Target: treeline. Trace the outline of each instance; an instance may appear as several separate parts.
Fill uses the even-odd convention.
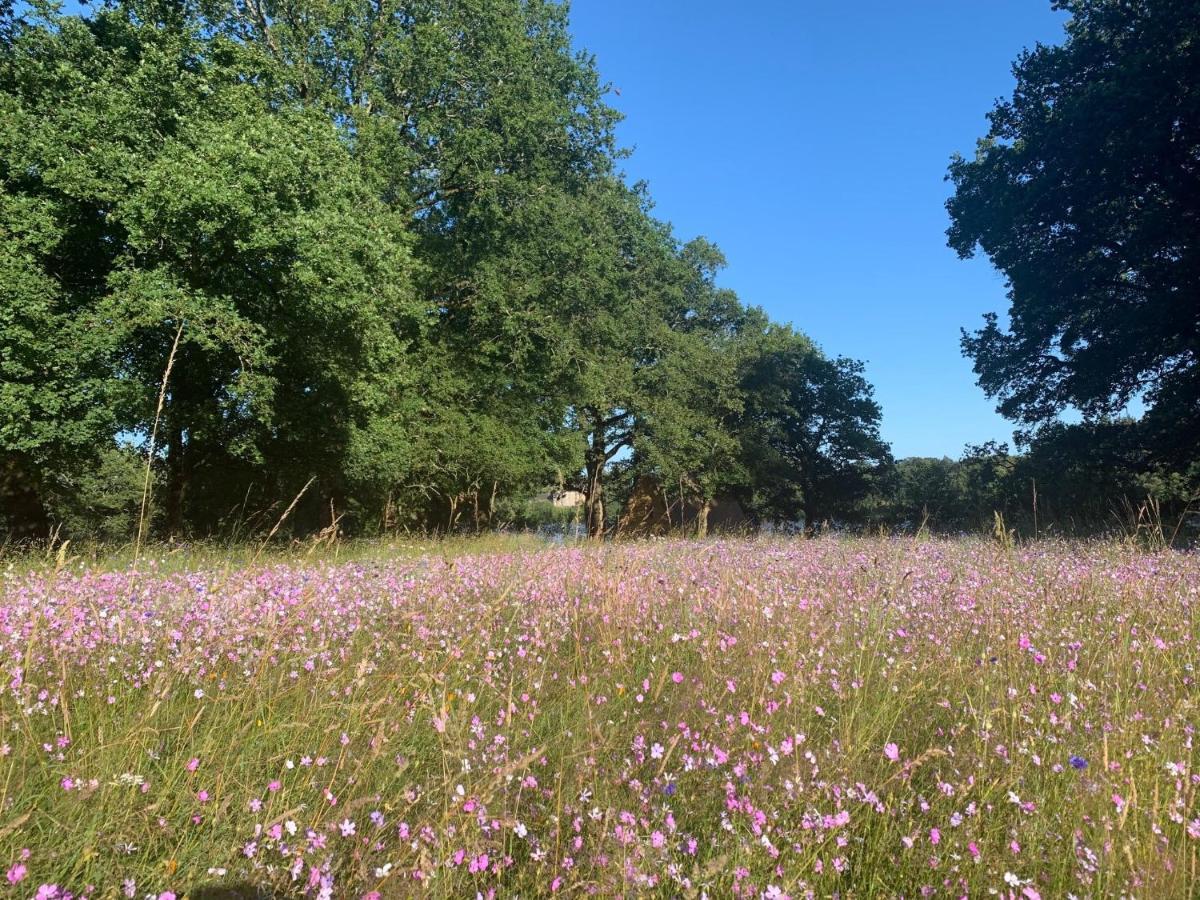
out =
[[[565,6],[551,0],[204,0],[115,0],[80,16],[0,0],[0,528],[18,539],[52,532],[127,540],[146,513],[155,535],[232,535],[268,529],[294,501],[287,530],[448,529],[494,525],[499,504],[553,483],[583,490],[593,534],[612,523],[605,482],[614,465],[676,485],[703,509],[718,495],[735,495],[760,520],[822,519],[862,499],[891,458],[878,433],[880,412],[858,362],[827,357],[809,339],[715,285],[722,254],[703,238],[684,243],[652,215],[646,190],[623,179],[612,129],[618,120],[591,58],[572,50]]]
[[[0,533],[19,539],[61,533],[125,541],[147,523],[153,536],[241,536],[268,531],[287,513],[285,532],[482,529],[510,523],[523,500],[553,486],[583,492],[583,521],[593,535],[612,529],[630,495],[661,496],[700,532],[714,503],[734,501],[751,524],[976,530],[1002,520],[1023,533],[1093,533],[1137,521],[1139,510],[1187,522],[1200,482],[1200,0],[1059,0],[1070,19],[1062,46],[1038,46],[1017,58],[1013,98],[997,102],[973,158],[952,159],[949,245],[964,257],[983,251],[1005,279],[1011,308],[962,338],[983,390],[1019,429],[1019,453],[993,444],[971,449],[959,460],[893,460],[879,433],[880,411],[858,361],[827,356],[806,337],[718,286],[722,253],[704,239],[683,241],[654,216],[647,190],[624,179],[613,131],[618,120],[592,58],[572,50],[565,4],[541,0],[113,0],[82,15],[0,0]]]
[[[886,477],[884,490],[861,504],[858,522],[911,532],[972,533],[993,531],[999,526],[1022,536],[1088,536],[1102,534],[1134,535],[1148,530],[1165,539],[1190,540],[1200,532],[1200,464],[1178,471],[1162,464],[1147,446],[1143,425],[1130,419],[1091,424],[1057,425],[1045,429],[1019,453],[993,442],[966,448],[960,458],[908,458],[899,461]]]

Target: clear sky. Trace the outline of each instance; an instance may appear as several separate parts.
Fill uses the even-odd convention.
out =
[[[688,0],[572,0],[572,29],[578,46],[596,55],[601,75],[621,92],[609,98],[626,116],[618,136],[635,153],[624,165],[630,178],[648,180],[658,216],[672,223],[681,239],[704,235],[719,244],[730,262],[721,282],[780,321],[790,322],[817,340],[828,354],[862,358],[883,409],[883,434],[897,457],[958,455],[966,443],[1011,439],[1012,427],[994,412],[959,349],[959,328],[976,328],[984,311],[1007,309],[1003,280],[984,258],[961,262],[945,243],[946,168],[952,152],[972,153],[994,99],[1012,91],[1011,64],[1023,47],[1061,41],[1064,16],[1051,10],[1049,0],[794,0],[751,0],[741,3]]]

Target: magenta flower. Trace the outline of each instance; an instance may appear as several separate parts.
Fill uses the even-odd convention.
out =
[[[899,760],[899,749],[897,744],[889,742],[884,747],[884,754],[890,761],[895,762]]]

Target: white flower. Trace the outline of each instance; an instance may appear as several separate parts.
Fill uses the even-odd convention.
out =
[[[515,833],[521,838],[525,838],[528,832],[526,827],[523,823],[517,822],[514,828]]]

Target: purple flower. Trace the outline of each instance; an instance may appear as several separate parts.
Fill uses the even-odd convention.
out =
[[[1082,770],[1086,768],[1088,764],[1086,759],[1076,755],[1071,755],[1069,758],[1070,765],[1077,770]]]

